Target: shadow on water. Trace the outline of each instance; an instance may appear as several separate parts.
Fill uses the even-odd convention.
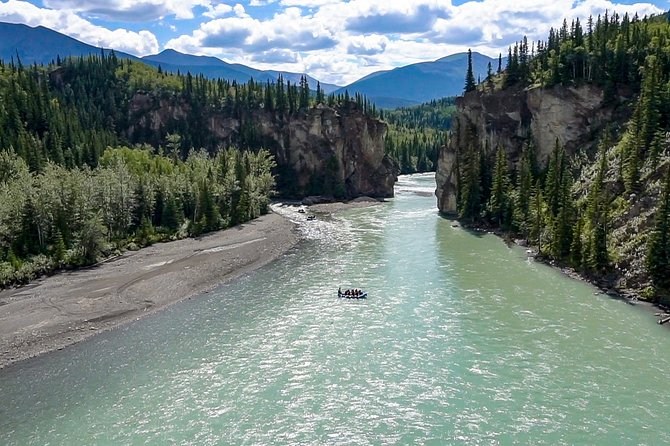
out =
[[[457,216],[448,214],[440,213],[438,210],[438,216],[443,220],[450,222],[451,228],[458,228],[466,232],[471,235],[481,238],[489,234],[489,232],[483,229],[480,229],[469,226],[466,222],[465,224],[460,221]]]

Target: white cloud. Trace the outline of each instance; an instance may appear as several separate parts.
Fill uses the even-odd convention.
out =
[[[202,15],[206,17],[213,18],[221,17],[233,11],[233,7],[227,4],[221,3],[216,5],[212,5],[208,7],[209,9]]]
[[[198,5],[208,9],[212,8],[210,0],[43,0],[44,6],[54,9],[67,10],[85,14],[89,16],[119,21],[149,21],[158,20],[168,16],[173,16],[179,19],[194,19],[193,9]]]
[[[293,6],[309,8],[313,8],[331,4],[342,4],[341,0],[280,0],[280,4],[283,6]]]
[[[645,15],[662,11],[651,3],[619,4],[611,0],[472,0],[456,6],[449,0],[251,0],[243,4],[237,0],[42,0],[45,5],[60,9],[44,9],[20,0],[0,1],[0,19],[48,26],[91,44],[110,46],[138,55],[158,51],[157,38],[149,31],[110,30],[92,23],[95,17],[131,21],[146,20],[173,26],[178,25],[173,19],[194,19],[200,22],[196,28],[165,43],[165,47],[193,54],[218,56],[232,62],[244,63],[263,69],[280,69],[298,72],[305,71],[328,82],[347,83],[371,72],[422,61],[434,60],[469,48],[493,56],[507,52],[507,46],[526,35],[531,40],[545,39],[550,27],[559,27],[563,19],[601,14],[606,10]],[[275,12],[270,16],[266,15],[268,10]]]
[[[370,55],[383,53],[390,41],[385,35],[376,35],[358,35],[349,37],[348,42],[347,49],[350,54]]]
[[[195,48],[210,49],[218,48],[222,51],[229,51],[233,49],[239,49],[251,53],[267,51],[274,49],[283,49],[295,51],[309,51],[333,47],[336,43],[335,37],[325,24],[317,22],[312,16],[303,16],[299,8],[287,8],[282,12],[275,15],[269,20],[263,21],[250,17],[240,5],[235,5],[235,11],[237,16],[218,19],[204,23],[190,35],[184,35],[169,41],[166,46],[182,51]]]
[[[371,72],[422,61],[434,60],[469,48],[493,56],[506,52],[507,46],[526,35],[532,40],[545,39],[551,26],[559,27],[564,17],[569,19],[601,13],[607,9],[628,12],[638,11],[641,15],[660,12],[659,8],[650,3],[624,5],[605,0],[555,0],[551,2],[544,0],[491,0],[471,1],[455,6],[448,0],[278,0],[279,13],[265,19],[254,18],[240,5],[235,6],[235,16],[205,22],[191,33],[169,41],[166,46],[182,51],[219,56],[233,62],[248,63],[264,69],[281,67],[293,71],[305,71],[328,82],[347,83]],[[276,2],[255,0],[249,6]]]
[[[70,11],[39,8],[25,1],[15,0],[10,0],[0,4],[0,20],[8,22],[26,24],[32,26],[43,26],[53,29],[91,45],[115,49],[137,55],[144,55],[157,52],[159,45],[155,35],[145,30],[137,32],[121,29],[111,30],[94,24]]]

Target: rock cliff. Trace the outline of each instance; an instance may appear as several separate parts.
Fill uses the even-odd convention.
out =
[[[603,104],[603,89],[588,85],[578,87],[528,88],[509,88],[492,92],[474,91],[457,100],[458,111],[449,143],[441,150],[436,174],[438,205],[441,213],[458,214],[459,162],[467,157],[471,147],[477,149],[482,165],[493,166],[498,144],[505,150],[514,184],[525,143],[534,143],[539,172],[544,170],[557,141],[565,149],[572,181],[570,188],[575,212],[581,212],[581,221],[585,221],[587,198],[594,187],[603,155],[607,160],[601,187],[606,205],[606,241],[609,264],[605,271],[588,270],[582,262],[576,266],[584,276],[604,288],[615,289],[632,296],[649,296],[650,280],[645,266],[648,240],[653,229],[664,177],[670,166],[670,132],[662,139],[659,159],[655,165],[648,160],[640,168],[639,185],[634,192],[626,192],[624,175],[626,160],[622,156],[635,102],[630,93],[620,91],[615,105]],[[482,215],[491,210],[483,207],[481,218],[474,216],[472,223],[500,231],[510,231],[511,236],[520,236],[514,229],[502,228]],[[589,244],[594,236],[582,228],[578,240]],[[608,135],[601,154],[596,146]],[[553,259],[565,266],[566,259]],[[552,231],[545,228],[543,234],[547,237]],[[492,179],[480,177],[481,184]],[[590,261],[584,254],[581,262]],[[567,263],[574,267],[574,259]],[[581,253],[587,252],[582,244]]]
[[[538,87],[529,89],[511,88],[492,93],[477,91],[469,93],[457,100],[458,113],[454,121],[453,133],[449,143],[440,153],[436,175],[438,204],[440,211],[447,214],[457,213],[456,200],[458,185],[456,170],[457,151],[466,149],[470,144],[493,151],[500,144],[508,153],[508,159],[513,165],[518,162],[525,142],[530,138],[535,145],[539,166],[545,166],[557,139],[569,154],[594,145],[594,136],[613,119],[613,108],[602,107],[603,91],[595,86],[587,85],[575,88],[556,87],[548,89]]]
[[[206,121],[205,130],[210,133],[213,143],[219,147],[240,144],[266,148],[272,152],[277,162],[278,186],[280,194],[291,197],[303,197],[309,195],[333,195],[339,198],[352,198],[363,196],[382,198],[393,196],[393,188],[397,177],[396,168],[392,160],[384,153],[384,139],[387,129],[386,124],[365,114],[353,102],[347,107],[333,108],[322,105],[288,115],[270,112],[260,108],[239,116],[221,111],[208,112],[204,117]],[[178,128],[180,123],[186,119],[190,112],[189,104],[176,104],[169,99],[159,99],[144,93],[137,93],[130,104],[130,111],[138,125],[129,129],[127,135],[131,141],[136,140],[139,133],[146,128],[157,134],[165,133],[165,128]]]

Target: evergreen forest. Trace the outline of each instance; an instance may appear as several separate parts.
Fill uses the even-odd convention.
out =
[[[448,132],[451,128],[452,117],[456,111],[455,98],[444,98],[415,106],[387,111],[381,110],[379,116],[389,124],[389,129],[385,143],[386,152],[397,162],[401,174],[409,174],[435,171],[440,149],[446,144]]]
[[[249,116],[251,110],[261,108],[277,115],[280,120],[321,103],[345,109],[356,106],[368,115],[376,115],[376,109],[364,97],[343,95],[326,97],[319,87],[312,93],[304,76],[298,85],[287,82],[242,84],[187,74],[170,74],[112,54],[59,60],[47,66],[23,66],[19,60],[0,64],[0,236],[0,286],[25,282],[56,269],[90,264],[127,248],[134,249],[159,241],[190,236],[239,224],[267,212],[270,197],[275,191],[276,162],[266,147],[272,142],[261,139]],[[142,94],[156,103],[187,104],[190,112],[183,118],[168,120],[156,128],[134,108],[133,101]],[[208,129],[206,116],[217,111],[242,121],[242,132],[223,142]]]
[[[538,247],[541,254],[595,278],[606,279],[615,264],[632,270],[636,267],[631,260],[641,252],[647,281],[639,285],[645,297],[655,299],[670,291],[670,205],[670,159],[668,135],[670,130],[670,24],[666,15],[643,18],[608,14],[590,19],[585,26],[578,20],[550,32],[547,40],[529,43],[525,38],[510,48],[506,68],[502,73],[491,73],[484,82],[474,87],[468,72],[464,89],[472,94],[491,94],[504,89],[543,87],[560,88],[591,84],[603,90],[603,107],[611,107],[624,117],[593,137],[600,143],[577,153],[567,153],[558,140],[546,167],[540,168],[535,148],[529,134],[520,160],[513,165],[504,147],[480,147],[472,143],[458,149],[459,190],[457,199],[459,217],[475,224],[498,228],[512,236],[525,238]],[[631,236],[620,229],[623,219],[637,228]],[[651,209],[646,213],[639,214],[646,207]]]

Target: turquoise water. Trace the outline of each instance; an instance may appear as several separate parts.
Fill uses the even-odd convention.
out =
[[[306,240],[282,259],[237,282],[133,324],[65,350],[0,371],[0,445],[143,444],[303,444],[307,445],[462,444],[670,444],[670,404],[666,395],[666,374],[670,369],[670,334],[646,310],[593,293],[594,289],[526,259],[523,249],[510,249],[498,237],[474,235],[437,216],[431,176],[401,177],[395,200],[378,207],[348,211],[332,218],[299,224]],[[362,302],[337,299],[336,287],[349,284],[365,288],[371,296]],[[291,210],[278,209],[297,221],[305,217]]]

